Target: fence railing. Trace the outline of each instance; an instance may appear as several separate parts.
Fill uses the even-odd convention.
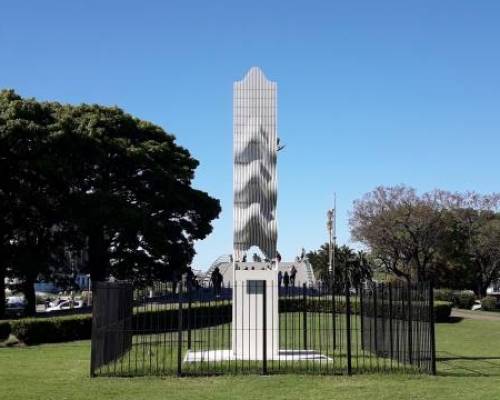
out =
[[[380,371],[399,371],[435,374],[435,356],[432,287],[427,283],[411,286],[405,283],[381,284],[367,283],[358,288],[334,287],[320,283],[314,286],[297,283],[287,287],[264,281],[251,281],[232,287],[158,283],[148,288],[136,290],[128,283],[95,283],[91,368],[91,376],[190,375],[253,373],[269,374],[282,373],[348,374]]]

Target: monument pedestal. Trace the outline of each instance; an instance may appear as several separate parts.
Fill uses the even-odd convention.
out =
[[[231,349],[223,349],[192,351],[188,351],[184,359],[187,363],[241,360],[256,361],[268,360],[285,361],[315,361],[332,362],[331,358],[314,350],[300,349],[280,349],[279,342],[279,297],[277,277],[279,271],[269,268],[273,264],[251,262],[247,263],[237,262],[233,271],[232,306],[232,338]]]
[[[239,269],[234,270],[233,286],[232,351],[235,358],[247,360],[263,360],[265,351],[265,358],[274,358],[278,356],[279,350],[279,324],[278,303],[279,297],[277,279],[277,271],[267,269],[268,263],[238,263]]]

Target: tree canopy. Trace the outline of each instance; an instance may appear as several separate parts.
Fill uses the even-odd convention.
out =
[[[175,143],[175,138],[158,126],[131,116],[119,108],[84,104],[75,106],[24,99],[11,91],[1,91],[0,96],[0,161],[1,165],[0,200],[2,219],[0,225],[2,265],[0,265],[0,281],[6,273],[28,282],[21,272],[22,257],[38,246],[36,261],[26,261],[26,267],[35,278],[42,272],[53,275],[57,249],[86,251],[88,261],[83,270],[89,272],[93,281],[103,280],[109,276],[144,283],[157,279],[171,279],[190,263],[194,254],[194,241],[205,238],[212,230],[211,221],[219,216],[220,208],[219,201],[191,186],[198,163],[187,150]]]
[[[487,286],[494,280],[500,278],[500,198],[499,194],[481,195],[474,192],[456,193],[440,190],[436,190],[418,196],[415,189],[400,185],[393,187],[378,187],[355,202],[350,221],[352,237],[367,246],[373,256],[383,268],[399,277],[409,280],[433,279],[437,285],[448,287],[474,290],[478,295],[485,296]]]
[[[341,246],[335,246],[335,249],[332,248],[333,254],[332,266],[334,270],[333,275],[329,269],[329,243],[324,243],[318,250],[310,251],[305,255],[311,264],[317,278],[327,284],[331,284],[331,279],[335,279],[335,284],[340,288],[347,282],[353,286],[359,285],[362,281],[371,279],[372,275],[372,267],[368,255],[362,251],[357,252],[345,245]]]

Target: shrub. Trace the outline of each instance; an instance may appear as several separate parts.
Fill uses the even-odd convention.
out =
[[[457,293],[454,293],[453,302],[456,307],[464,309],[471,309],[473,304],[476,299],[476,298],[475,294],[471,291],[467,290],[464,290]]]
[[[300,312],[304,311],[325,313],[332,312],[333,306],[332,301],[318,298],[316,299],[309,299],[305,302],[301,299],[293,298],[285,299],[279,299],[279,312]],[[346,313],[346,304],[345,299],[336,299],[335,304],[335,313]],[[351,298],[350,305],[352,314],[359,314],[360,305],[358,298]]]
[[[495,297],[491,296],[487,296],[481,300],[482,309],[486,311],[493,311],[497,309],[497,300]]]
[[[435,301],[434,304],[434,318],[435,322],[447,322],[449,319],[451,312],[452,308],[452,304],[451,302],[443,301]]]
[[[10,323],[9,321],[0,321],[0,341],[2,341],[6,340],[9,336],[11,332],[11,328]]]
[[[441,288],[439,289],[434,289],[434,300],[439,301],[449,302],[453,302],[453,291],[450,289],[445,288]]]
[[[78,340],[89,339],[91,335],[92,316],[88,315],[78,315],[74,316],[41,318],[29,318],[17,320],[11,322],[12,332],[17,338],[28,345],[44,343],[51,343]]]

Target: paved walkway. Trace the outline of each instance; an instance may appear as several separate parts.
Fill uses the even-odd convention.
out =
[[[500,313],[483,311],[475,311],[459,309],[453,308],[451,315],[453,317],[457,317],[467,319],[479,320],[490,321],[500,321]]]

